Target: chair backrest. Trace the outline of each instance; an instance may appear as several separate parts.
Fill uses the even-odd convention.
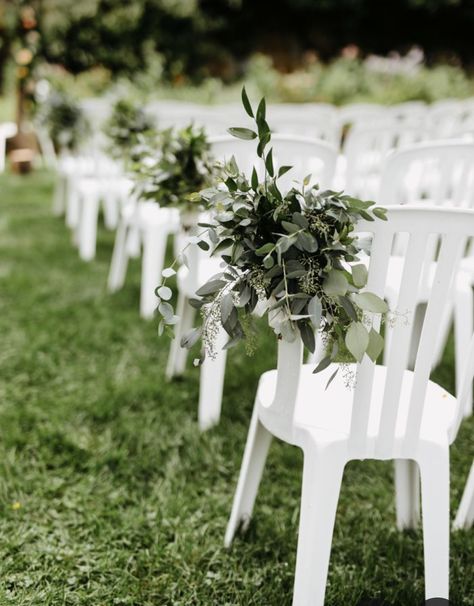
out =
[[[288,135],[298,135],[323,140],[339,148],[341,139],[341,132],[342,128],[335,108],[328,107],[315,104],[275,104],[267,106],[267,120],[272,130],[276,133]]]
[[[342,106],[339,111],[339,119],[341,124],[345,126],[350,126],[354,127],[360,124],[370,124],[374,118],[380,118],[388,114],[387,106],[385,106],[373,103],[353,103]]]
[[[312,174],[312,182],[319,182],[324,189],[332,186],[338,154],[337,149],[324,141],[293,135],[272,134],[272,139],[270,145],[273,149],[274,167],[289,165],[294,167],[279,180],[280,189],[284,192],[290,189],[294,185],[294,181],[302,181],[308,174]],[[210,138],[212,154],[219,161],[229,161],[234,156],[240,169],[250,178],[254,165],[261,178],[264,172],[262,160],[257,156],[255,140],[250,141],[238,139],[228,136]]]
[[[474,208],[474,143],[460,141],[448,140],[438,142],[415,144],[389,153],[384,164],[377,202],[383,206],[389,206],[401,204],[421,204],[452,207]],[[426,263],[435,260],[439,241],[433,235],[425,251]],[[392,253],[399,256],[403,254],[407,243],[406,233],[395,237]],[[428,276],[425,272],[423,278],[425,287]]]
[[[379,195],[376,201],[382,205],[408,204],[419,203],[425,201],[430,204],[460,207],[472,207],[474,203],[474,143],[462,141],[449,140],[436,142],[415,144],[391,152],[387,155],[382,172]]]
[[[460,99],[445,99],[432,104],[428,109],[426,124],[427,137],[431,139],[442,139],[454,136],[459,136],[459,131],[465,110],[465,105]]]
[[[353,195],[367,198],[375,196],[379,186],[382,167],[387,155],[391,150],[421,141],[424,135],[423,125],[419,120],[413,121],[407,120],[399,121],[392,116],[381,121],[374,120],[373,126],[367,127],[360,126],[351,129],[344,145],[344,155],[347,163],[345,183],[345,189]]]
[[[400,120],[408,120],[419,119],[424,120],[426,116],[427,112],[427,106],[425,102],[421,101],[406,101],[408,102],[399,103],[388,107],[390,112],[390,113]]]
[[[381,398],[374,398],[375,363],[366,356],[357,367],[356,385],[353,392],[351,423],[349,437],[350,457],[355,458],[370,458],[383,459],[412,457],[418,445],[425,404],[425,398],[441,324],[440,320],[445,309],[462,254],[469,238],[474,236],[474,210],[399,206],[389,208],[387,213],[388,221],[360,222],[357,227],[358,232],[373,234],[369,264],[367,290],[383,297],[387,287],[386,281],[393,239],[402,232],[409,235],[396,307],[392,310],[404,316],[391,327],[391,337],[386,346],[388,350],[385,380],[384,385],[377,385],[377,394],[383,394]],[[280,435],[286,434],[286,439],[291,439],[294,414],[294,406],[299,384],[299,370],[301,366],[301,343],[298,339],[292,343],[283,340],[279,342],[277,388],[273,403],[263,412],[273,419]],[[401,392],[403,377],[408,365],[420,277],[425,268],[425,249],[433,233],[439,238],[440,244],[433,284],[422,323],[411,383],[405,382],[405,391]],[[381,317],[367,314],[366,321],[378,330]]]

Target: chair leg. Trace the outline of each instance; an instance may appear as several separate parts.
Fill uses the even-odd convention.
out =
[[[141,251],[140,228],[133,221],[128,230],[126,245],[127,256],[130,258],[137,258],[141,255]]]
[[[166,378],[169,380],[175,376],[178,376],[184,373],[186,364],[188,350],[184,348],[180,344],[182,336],[191,329],[194,321],[195,309],[190,306],[186,297],[181,292],[178,297],[176,312],[180,319],[179,323],[175,326],[175,337],[171,343],[166,370]]]
[[[324,606],[324,602],[333,532],[345,461],[341,456],[334,456],[333,452],[317,451],[310,449],[304,453],[304,466],[295,579],[293,602],[293,606]]]
[[[471,528],[474,522],[474,464],[473,462],[459,508],[454,523],[454,529],[467,529]]]
[[[79,215],[80,207],[79,194],[77,190],[77,183],[75,180],[68,178],[68,183],[66,189],[66,215],[65,219],[67,227],[71,229],[77,228],[79,221]]]
[[[449,471],[449,446],[432,451],[420,461],[423,526],[426,600],[437,598],[449,599],[449,543],[450,539],[449,496],[450,482]]]
[[[470,284],[466,284],[456,290],[454,331],[455,329],[455,361],[456,383],[456,393],[459,394],[462,387],[463,376],[470,346],[470,342],[474,327],[474,320],[473,316],[474,312],[474,301],[472,288]],[[472,388],[470,396],[466,399],[464,411],[464,416],[467,417],[471,415],[473,411],[473,407]]]
[[[231,514],[227,525],[224,542],[226,547],[230,546],[239,527],[245,532],[249,524],[265,464],[272,437],[271,433],[262,425],[258,417],[257,405],[255,405],[251,421],[245,449],[238,482],[233,502]]]
[[[125,280],[128,262],[128,258],[126,246],[128,227],[125,221],[120,221],[116,233],[113,252],[111,262],[108,279],[108,288],[109,292],[115,292],[123,287]]]
[[[399,459],[394,462],[395,468],[396,511],[397,517],[397,526],[399,530],[412,529],[418,526],[420,519],[420,488],[419,469],[417,463],[411,460]]]
[[[115,192],[105,192],[103,197],[102,204],[104,220],[104,224],[107,230],[112,230],[116,229],[119,219],[119,201],[114,193]]]
[[[53,205],[52,211],[54,216],[62,216],[65,211],[65,201],[67,193],[67,177],[61,173],[58,174],[54,190]]]
[[[213,359],[207,357],[201,366],[198,417],[200,431],[204,431],[217,424],[220,419],[226,363],[227,354],[227,350],[222,349],[228,339],[227,335],[223,329],[220,329],[216,342],[216,357]]]
[[[159,229],[145,229],[143,236],[143,247],[140,302],[140,314],[142,318],[149,319],[153,317],[157,304],[157,298],[154,291],[161,281],[161,274],[163,269],[167,235],[166,231]]]
[[[87,197],[83,197],[81,201],[81,205],[78,229],[78,245],[80,258],[85,261],[90,261],[94,259],[96,252],[97,233],[99,206],[99,200],[98,195],[88,195]]]

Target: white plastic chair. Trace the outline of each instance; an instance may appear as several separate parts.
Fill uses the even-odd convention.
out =
[[[225,537],[226,547],[230,545],[239,527],[246,529],[249,523],[272,435],[301,448],[304,454],[303,478],[293,606],[323,606],[334,524],[344,467],[348,461],[356,459],[401,459],[415,461],[421,473],[421,495],[423,511],[426,598],[449,598],[449,446],[455,437],[462,418],[462,403],[429,379],[440,320],[466,243],[474,234],[474,212],[465,210],[406,207],[395,207],[388,210],[388,221],[361,222],[357,230],[373,234],[367,290],[383,296],[393,240],[398,233],[409,233],[409,239],[397,306],[415,314],[417,286],[424,271],[425,250],[432,234],[437,234],[441,242],[434,284],[421,327],[414,371],[407,370],[414,323],[397,322],[394,327],[386,366],[376,365],[367,358],[349,369],[357,372],[355,388],[349,390],[340,371],[326,391],[327,381],[335,369],[334,363],[318,375],[313,374],[314,365],[302,365],[302,344],[299,338],[293,342],[279,340],[277,369],[261,375],[238,484]],[[418,483],[415,475],[409,483],[415,507]],[[380,318],[371,318],[377,328]]]
[[[426,103],[422,101],[408,101],[389,106],[389,112],[399,120],[408,120],[412,121],[417,119],[424,121],[427,113],[428,107]]]
[[[384,206],[399,204],[421,204],[452,207],[474,208],[474,143],[455,141],[440,141],[409,146],[393,152],[388,156],[382,173],[380,193],[376,201]],[[474,330],[473,316],[474,312],[474,302],[472,288],[474,284],[474,256],[464,258],[461,264],[462,270],[450,295],[450,304],[441,322],[440,339],[435,350],[435,360],[440,362],[454,312],[456,384],[459,393],[469,346],[470,335]],[[401,260],[395,256],[391,261],[388,282],[397,281],[401,271]],[[428,281],[425,289],[418,288],[418,300],[420,304],[427,301],[432,284]],[[403,252],[403,238],[399,238],[393,252],[396,256]],[[472,398],[466,398],[465,416],[472,414]],[[436,248],[436,241],[432,240],[432,247]]]
[[[337,158],[336,148],[324,142],[296,136],[277,134],[272,136],[273,153],[275,166],[291,165],[295,167],[283,176],[279,183],[282,191],[290,189],[296,180],[302,181],[310,172],[314,175],[313,181],[320,182],[323,188],[331,187],[335,170]],[[220,270],[220,259],[210,258],[193,248],[188,253],[192,269],[182,268],[178,274],[178,288],[179,294],[177,312],[181,319],[175,329],[176,337],[171,346],[166,373],[168,379],[184,372],[187,358],[187,351],[180,347],[181,337],[192,327],[195,311],[186,301],[195,296],[195,291]],[[218,339],[215,359],[206,358],[201,368],[200,391],[198,413],[199,429],[204,430],[218,423],[220,417],[226,360],[226,351],[221,348],[228,339],[222,329]],[[234,156],[240,169],[246,174],[250,176],[253,166],[263,175],[262,163],[256,154],[255,141],[240,140],[228,136],[211,138],[212,155],[218,160],[227,161]]]
[[[142,249],[142,258],[140,300],[140,316],[145,319],[151,319],[155,313],[157,299],[155,294],[155,290],[161,279],[168,236],[177,233],[180,223],[178,210],[174,208],[160,208],[158,204],[150,201],[138,201],[132,196],[128,203],[122,209],[116,234],[114,247],[108,279],[108,292],[115,292],[123,287],[129,258],[138,257]]]
[[[307,104],[276,104],[267,106],[267,120],[274,132],[290,135],[298,135],[323,140],[339,148],[341,140],[342,128],[336,109],[309,103]]]
[[[444,139],[459,135],[459,127],[463,117],[464,111],[464,105],[462,101],[458,99],[446,99],[435,102],[427,108],[426,126],[428,139]]]
[[[373,103],[352,103],[340,107],[339,112],[339,120],[342,126],[350,126],[354,128],[361,124],[366,125],[371,123],[375,119],[379,119],[388,115],[389,112],[387,106],[385,106]]]
[[[353,195],[367,199],[375,197],[379,191],[381,171],[388,153],[392,150],[421,141],[424,134],[424,128],[422,122],[405,120],[400,122],[393,115],[389,114],[380,121],[376,120],[369,126],[360,125],[351,128],[344,145],[343,153],[345,161],[345,172],[344,189]]]
[[[76,184],[77,218],[77,224],[75,230],[75,242],[78,247],[80,258],[84,261],[92,261],[95,257],[96,251],[97,231],[100,207],[102,206],[105,227],[110,230],[117,229],[121,210],[126,204],[131,194],[133,182],[119,174],[112,174],[98,178],[86,177],[80,179]]]
[[[12,122],[5,122],[0,124],[0,173],[4,172],[6,164],[6,140],[16,136],[17,132],[17,127],[16,123]]]

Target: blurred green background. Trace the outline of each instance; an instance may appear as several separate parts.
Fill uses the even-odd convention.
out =
[[[474,4],[466,0],[399,0],[394,3],[374,0],[282,0],[272,3],[260,0],[99,0],[0,0],[0,119],[14,118],[15,109],[14,94],[18,79],[47,79],[57,88],[64,88],[80,96],[101,94],[113,87],[132,88],[135,94],[186,99],[200,102],[227,101],[235,98],[243,80],[258,94],[264,94],[272,101],[323,101],[341,104],[356,101],[391,103],[420,99],[430,102],[441,98],[470,96],[474,90],[471,74],[474,63],[474,47],[471,42],[474,23]]]

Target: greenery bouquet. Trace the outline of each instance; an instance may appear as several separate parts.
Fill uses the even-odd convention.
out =
[[[141,142],[135,149],[132,169],[137,191],[141,198],[155,201],[163,207],[175,207],[179,208],[183,216],[196,216],[203,207],[201,196],[196,193],[200,190],[209,186],[216,179],[216,167],[210,153],[210,147],[203,129],[192,124],[180,130],[168,129],[147,137],[142,138]]]
[[[199,196],[213,214],[213,221],[202,225],[203,230],[199,245],[222,257],[222,271],[199,289],[190,304],[202,310],[202,325],[183,336],[182,345],[190,348],[201,338],[203,343],[201,358],[215,354],[215,339],[221,325],[230,337],[225,347],[231,347],[248,336],[249,318],[259,302],[268,315],[270,324],[279,337],[291,341],[300,336],[309,351],[315,351],[315,332],[319,332],[325,343],[326,354],[315,369],[320,371],[342,355],[345,361],[361,361],[365,354],[375,361],[383,347],[383,338],[372,325],[366,312],[382,314],[388,311],[386,303],[376,295],[365,290],[368,270],[360,258],[363,246],[353,232],[358,220],[385,220],[385,210],[368,201],[363,201],[336,191],[321,191],[317,185],[309,186],[310,176],[300,185],[283,194],[278,185],[278,179],[292,168],[288,166],[274,167],[271,143],[271,132],[265,116],[266,112],[265,99],[261,100],[255,113],[243,88],[242,101],[247,114],[255,120],[255,130],[244,128],[232,128],[228,131],[236,137],[256,141],[258,155],[265,167],[265,178],[261,181],[255,168],[249,178],[240,172],[234,158],[224,168],[223,185],[204,189]],[[171,294],[164,282],[175,272],[172,266],[164,271],[165,280],[157,290],[160,301],[161,326],[176,323],[174,311],[168,300]]]
[[[47,99],[39,109],[38,117],[38,121],[48,132],[56,151],[75,151],[83,140],[90,134],[90,126],[84,113],[78,104],[70,97],[64,93],[54,92]]]
[[[111,115],[104,128],[104,131],[110,142],[108,151],[113,158],[128,161],[132,154],[132,150],[138,145],[143,137],[151,136],[155,131],[155,126],[153,120],[139,107],[130,100],[125,98],[117,101],[114,106]]]

